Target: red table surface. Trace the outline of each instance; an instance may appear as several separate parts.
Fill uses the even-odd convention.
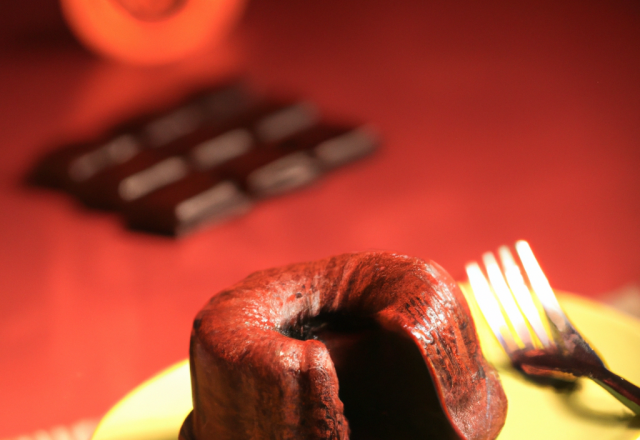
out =
[[[407,1],[402,2],[259,0],[251,2],[242,22],[222,48],[175,65],[156,68],[136,68],[102,60],[85,52],[62,28],[53,3],[42,1],[40,9],[12,0],[4,4],[0,52],[0,268],[0,438],[100,415],[137,384],[187,355],[192,317],[212,294],[258,269],[358,250],[383,249],[436,260],[458,279],[464,279],[464,264],[485,251],[520,238],[529,239],[554,287],[594,297],[640,279],[640,7],[636,1]],[[130,113],[176,97],[190,86],[231,73],[240,71],[258,90],[281,91],[314,100],[325,114],[373,123],[385,139],[383,148],[370,158],[333,173],[311,187],[258,205],[250,214],[179,241],[127,232],[115,216],[87,211],[62,194],[26,189],[19,181],[38,156],[60,140],[81,137],[98,131],[123,112]]]

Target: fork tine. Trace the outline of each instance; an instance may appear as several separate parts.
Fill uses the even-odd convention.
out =
[[[477,263],[473,262],[466,265],[466,270],[474,297],[487,323],[505,351],[509,356],[519,348],[504,318],[499,304],[492,292],[488,281]]]
[[[531,296],[530,291],[525,282],[521,272],[508,247],[503,246],[498,249],[500,258],[508,284],[520,308],[543,346],[550,346],[554,344],[549,337],[542,322],[541,318]]]
[[[535,293],[540,301],[550,321],[562,332],[567,328],[568,322],[566,316],[562,310],[552,289],[529,245],[525,240],[516,241],[515,247],[518,254]]]
[[[465,265],[473,293],[484,317],[515,367],[530,377],[537,378],[566,380],[568,376],[591,378],[637,415],[640,415],[640,388],[609,370],[595,351],[572,325],[562,310],[545,276],[527,242],[519,241],[514,245],[520,261],[516,262],[508,247],[504,246],[498,249],[502,269],[491,252],[482,256],[490,279],[488,281],[479,265],[475,262]],[[518,333],[525,344],[527,337],[516,328],[529,329],[520,323],[524,317],[543,345],[541,351],[532,344],[521,350],[511,328]],[[534,301],[536,297],[545,311],[540,313]],[[521,264],[528,281],[526,281],[520,269]],[[547,333],[547,323],[551,328]],[[545,324],[541,322],[544,314]],[[511,320],[511,327],[506,323]]]
[[[517,305],[497,262],[495,257],[492,252],[488,252],[483,255],[483,262],[486,269],[490,284],[500,304],[504,310],[515,332],[522,342],[525,348],[533,348],[534,344],[529,329],[523,316]]]

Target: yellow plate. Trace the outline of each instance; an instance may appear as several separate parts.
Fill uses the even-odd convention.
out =
[[[506,423],[499,437],[500,440],[579,440],[593,439],[604,440],[640,440],[640,417],[633,417],[632,413],[595,384],[587,380],[581,381],[579,390],[569,394],[556,392],[552,389],[531,384],[510,368],[508,361],[483,320],[478,314],[475,304],[470,301],[485,355],[499,369],[502,382],[509,401],[509,409]],[[188,362],[183,360],[135,389],[108,412],[97,428],[92,440],[176,440],[183,420],[191,409],[191,398]],[[604,357],[612,370],[636,384],[640,384],[640,322],[593,302],[567,294],[560,296],[560,301],[574,324]]]

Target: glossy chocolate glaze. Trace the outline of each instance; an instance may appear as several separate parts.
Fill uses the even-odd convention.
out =
[[[345,255],[258,272],[212,298],[196,317],[191,338],[191,368],[194,410],[183,426],[181,440],[212,440],[269,438],[288,439],[326,439],[457,438],[478,440],[495,438],[505,421],[507,403],[496,373],[483,358],[467,304],[456,283],[435,263],[385,252],[369,252]]]

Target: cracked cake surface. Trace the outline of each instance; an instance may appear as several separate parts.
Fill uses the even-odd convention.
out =
[[[429,438],[477,440],[495,438],[505,422],[507,402],[496,372],[484,359],[466,300],[453,279],[434,262],[386,252],[361,252],[255,272],[243,280],[215,295],[197,315],[192,329],[190,359],[194,409],[182,425],[181,440],[302,439],[380,440],[397,438],[412,439]]]

